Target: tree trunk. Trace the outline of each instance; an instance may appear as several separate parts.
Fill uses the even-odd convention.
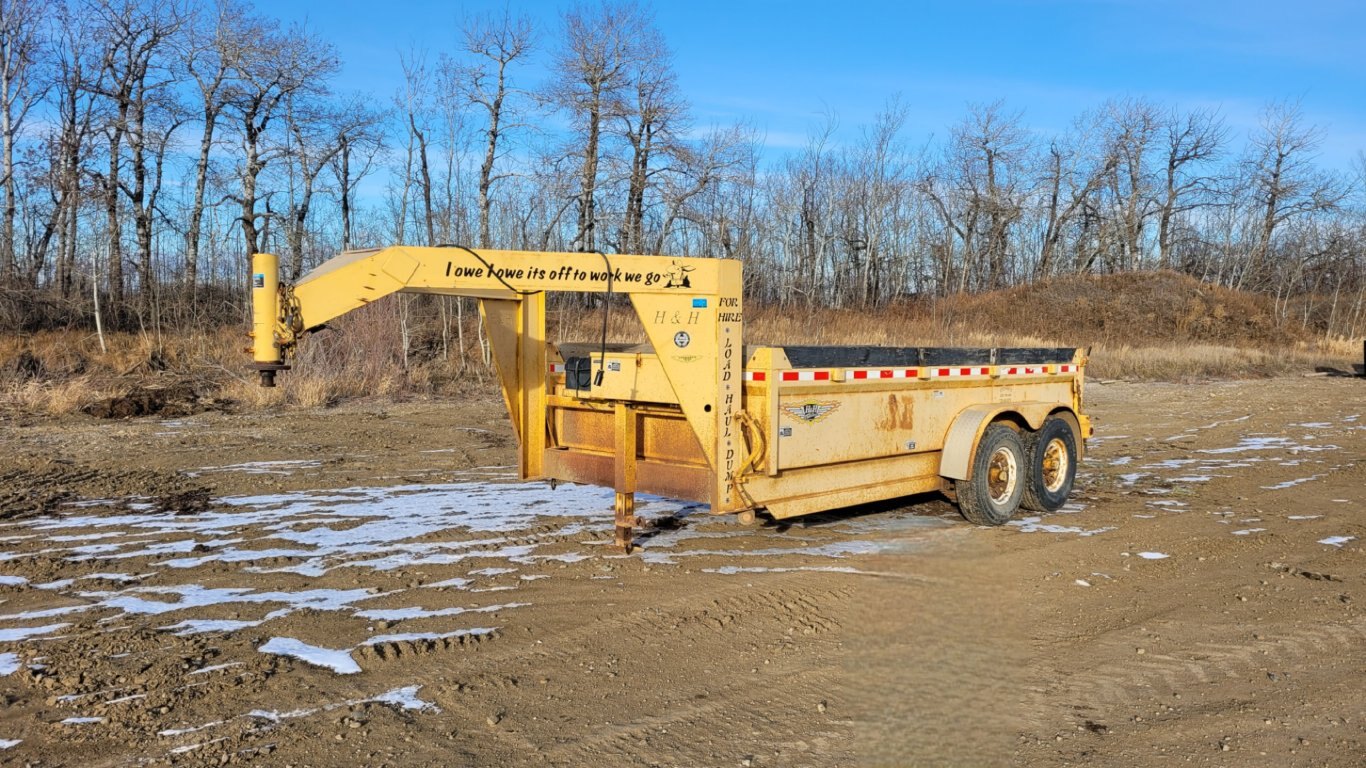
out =
[[[596,213],[595,208],[596,184],[601,124],[601,104],[600,95],[596,95],[587,115],[588,127],[583,155],[584,159],[578,209],[578,233],[575,239],[579,251],[596,251],[594,231]]]
[[[426,240],[424,244],[430,246],[435,244],[434,224],[432,202],[432,184],[425,136],[416,125],[414,117],[410,112],[409,119],[411,129],[418,142],[418,157],[423,199],[423,206]]]
[[[342,232],[342,251],[350,250],[351,244],[351,221],[349,164],[351,147],[349,139],[344,133],[340,138],[339,152],[340,158],[340,208]]]
[[[14,222],[16,215],[16,201],[13,133],[11,110],[7,98],[0,109],[0,132],[3,136],[3,155],[4,193],[4,205],[3,220],[0,224],[0,277],[7,282],[15,276],[17,265]],[[8,81],[8,66],[0,66],[0,97],[7,97],[11,85]]]
[[[505,96],[505,78],[506,62],[500,61],[498,67],[497,81],[495,95],[489,106],[489,124],[485,156],[481,165],[478,187],[479,222],[479,242],[481,247],[491,247],[490,219],[492,174],[494,166],[502,116],[502,107]]]
[[[121,246],[121,220],[119,214],[119,164],[121,137],[117,127],[110,140],[109,176],[105,179],[105,208],[107,222],[108,260],[108,281],[109,307],[117,325],[123,302],[124,294],[123,268]]]
[[[199,253],[207,180],[207,176],[218,110],[214,108],[205,107],[203,118],[204,124],[199,153],[196,163],[196,173],[193,197],[185,239],[184,282],[194,295],[197,290]]]

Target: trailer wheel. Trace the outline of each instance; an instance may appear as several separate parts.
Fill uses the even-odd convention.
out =
[[[994,424],[987,427],[979,441],[973,460],[970,477],[958,485],[958,501],[961,513],[968,521],[980,525],[1001,525],[1009,521],[1018,508],[1025,491],[1027,476],[1027,453],[1019,434],[1009,426]]]
[[[1030,510],[1050,512],[1058,510],[1065,504],[1072,490],[1077,466],[1076,436],[1071,426],[1065,419],[1048,418],[1038,432],[1031,434],[1028,441],[1029,470],[1021,506]]]

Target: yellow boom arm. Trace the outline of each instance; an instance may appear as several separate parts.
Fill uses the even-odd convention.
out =
[[[438,247],[397,247],[344,253],[328,261],[292,285],[279,283],[277,256],[257,253],[253,258],[253,357],[264,386],[271,386],[301,337],[339,316],[396,291],[477,297],[508,407],[520,441],[520,475],[525,479],[544,477],[614,485],[619,495],[618,523],[622,520],[621,495],[635,492],[638,481],[634,447],[638,435],[649,441],[652,427],[647,422],[651,408],[680,410],[698,443],[706,466],[680,480],[677,472],[641,486],[693,493],[680,495],[710,502],[715,512],[748,508],[735,489],[734,477],[750,452],[741,438],[736,415],[741,409],[743,366],[741,264],[731,260],[586,253],[553,253]],[[608,292],[628,294],[655,352],[635,357],[639,380],[648,382],[649,372],[658,369],[667,385],[651,396],[656,406],[641,407],[635,388],[618,398],[600,396],[583,408],[614,411],[617,428],[617,458],[571,455],[574,449],[551,444],[557,419],[547,417],[557,402],[549,386],[544,294],[551,291]],[[570,452],[547,465],[547,447]],[[601,483],[604,460],[612,464],[610,481]],[[622,380],[620,360],[610,371]]]

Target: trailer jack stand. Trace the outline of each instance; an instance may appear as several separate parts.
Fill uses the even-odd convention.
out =
[[[615,496],[615,535],[614,544],[622,549],[627,554],[631,553],[633,546],[633,530],[637,523],[634,511],[634,493],[625,493],[617,492]]]

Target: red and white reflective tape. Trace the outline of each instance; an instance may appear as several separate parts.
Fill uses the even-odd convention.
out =
[[[990,369],[987,367],[942,367],[930,369],[930,377],[935,378],[951,378],[989,375]]]
[[[552,374],[565,373],[565,365],[563,364],[551,363],[549,366],[549,372]]]
[[[895,379],[904,378],[918,378],[919,370],[915,368],[901,368],[897,369],[859,369],[850,371],[850,377],[855,380]]]
[[[831,372],[827,370],[803,370],[799,371],[781,371],[781,380],[785,382],[790,381],[831,381]]]
[[[846,371],[845,380],[862,381],[927,378],[955,378],[992,376],[993,368],[988,366],[958,366],[930,368],[854,369]],[[1052,373],[1076,373],[1080,369],[1076,364],[1056,365],[1013,366],[996,368],[995,376],[1017,376],[1046,375]],[[836,381],[831,370],[789,370],[775,372],[777,380],[784,382],[827,382]],[[743,380],[753,382],[766,382],[767,374],[763,371],[745,371]]]
[[[1041,375],[1061,373],[1076,373],[1080,368],[1074,364],[1060,364],[1051,366],[1044,365],[1040,366],[1016,366],[1007,368],[1002,370],[1002,375],[1012,376],[1025,375]]]

